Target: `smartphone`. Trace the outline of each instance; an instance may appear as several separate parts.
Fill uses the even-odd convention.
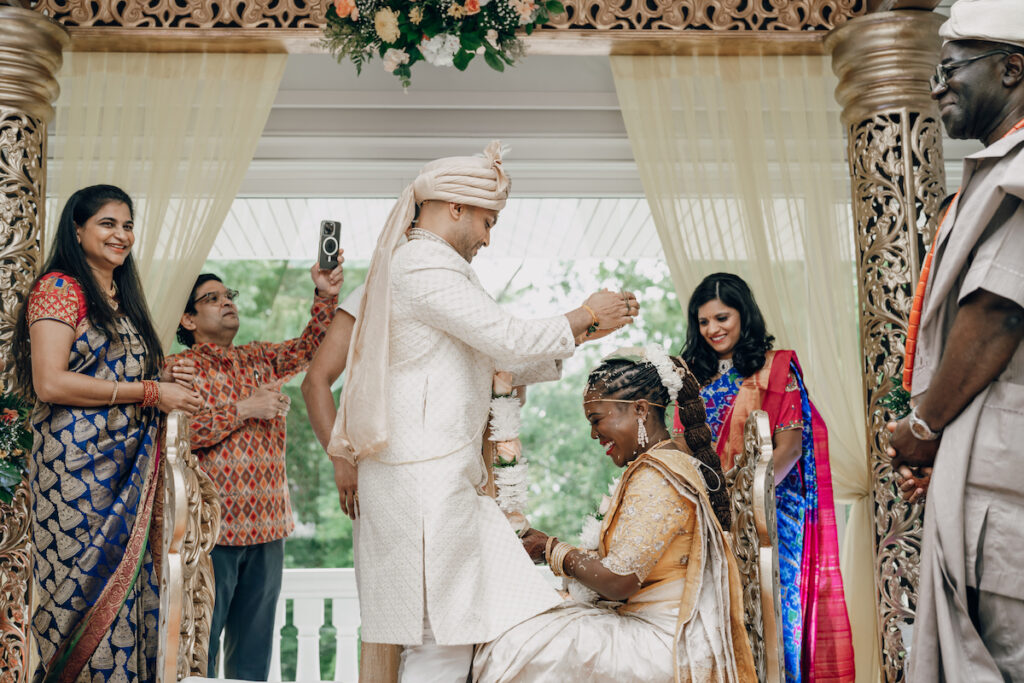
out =
[[[320,226],[318,266],[322,270],[332,270],[338,266],[338,256],[341,224],[337,221],[329,220],[322,220]]]

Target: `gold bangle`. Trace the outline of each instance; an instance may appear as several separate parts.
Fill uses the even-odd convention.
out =
[[[552,552],[552,557],[549,565],[552,569],[552,573],[557,577],[566,577],[567,575],[564,570],[564,562],[569,553],[576,549],[569,544],[562,542],[558,542],[555,546]]]
[[[111,397],[108,405],[115,405],[118,392],[118,382],[115,380],[113,380],[113,389]]]
[[[590,314],[592,318],[592,321],[585,334],[587,336],[594,333],[598,330],[600,322],[598,317],[594,310],[586,304],[582,304],[582,308]]]
[[[557,538],[553,536],[549,536],[547,539],[544,552],[544,558],[546,563],[550,563],[551,551],[553,545],[557,540]]]

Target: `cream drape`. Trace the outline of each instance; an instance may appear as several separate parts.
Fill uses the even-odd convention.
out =
[[[838,109],[833,97],[835,79],[825,57],[611,57],[619,101],[645,192],[683,310],[693,289],[704,276],[717,271],[735,272],[750,283],[778,348],[795,348],[803,364],[811,394],[829,427],[831,464],[837,502],[852,504],[843,545],[843,578],[853,631],[858,681],[878,681],[879,659],[876,629],[869,469],[867,465],[853,233],[850,223],[848,175]]]
[[[84,53],[67,53],[59,80],[62,94],[57,104],[52,162],[49,166],[48,188],[55,210],[49,213],[53,226],[66,199],[78,188],[99,183],[119,185],[136,201],[136,244],[133,248],[154,322],[166,351],[169,347],[191,287],[209,252],[247,170],[278,89],[287,55]]]

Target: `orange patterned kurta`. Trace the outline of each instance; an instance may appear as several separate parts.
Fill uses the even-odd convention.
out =
[[[181,353],[167,358],[167,366],[183,358],[192,358],[197,364],[197,386],[208,406],[193,417],[191,445],[201,465],[217,486],[223,504],[223,516],[219,544],[235,546],[260,544],[285,538],[295,529],[286,476],[285,454],[286,440],[286,418],[239,420],[236,403],[252,395],[259,386],[280,379],[288,379],[305,370],[324,335],[335,310],[337,297],[316,296],[311,311],[312,318],[300,337],[280,343],[256,342],[226,349],[210,343],[198,343]]]

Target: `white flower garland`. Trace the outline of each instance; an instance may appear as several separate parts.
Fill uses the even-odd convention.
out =
[[[528,475],[529,465],[521,455],[522,448],[518,438],[521,427],[521,403],[510,387],[511,376],[507,373],[501,372],[495,374],[493,382],[493,396],[490,405],[490,441],[495,442],[497,458],[493,465],[494,481],[497,489],[496,502],[518,534],[522,534],[530,527],[523,513],[528,499],[529,481]]]
[[[584,519],[580,534],[581,549],[585,551],[596,551],[599,545],[601,524],[604,517],[608,510],[613,496],[621,480],[619,476],[609,486],[608,495],[603,497],[597,515],[589,514]],[[596,603],[600,599],[600,595],[574,578],[569,578],[566,583],[566,588],[572,598],[577,602],[588,604]]]

